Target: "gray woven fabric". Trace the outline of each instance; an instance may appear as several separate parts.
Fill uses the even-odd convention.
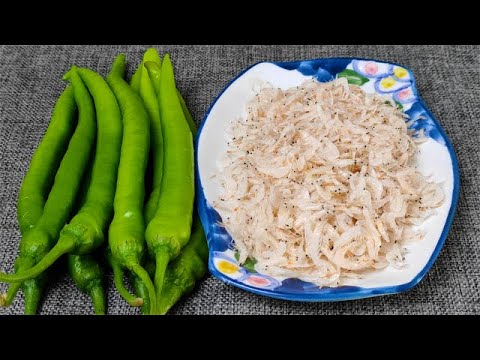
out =
[[[456,218],[444,248],[435,264],[423,281],[411,291],[401,294],[340,303],[295,303],[261,297],[227,285],[211,276],[204,280],[195,291],[172,310],[171,314],[476,314],[480,312],[480,160],[480,46],[359,46],[355,45],[335,46],[230,46],[156,46],[160,52],[170,51],[176,70],[178,86],[198,122],[204,115],[209,105],[229,80],[247,66],[262,60],[284,61],[313,58],[342,56],[374,58],[399,63],[412,69],[415,74],[421,96],[442,124],[455,147],[461,168],[462,188]],[[61,78],[71,64],[90,67],[104,75],[108,70],[116,53],[125,52],[130,62],[128,70],[130,75],[139,62],[147,46],[0,46],[0,269],[11,271],[20,239],[16,217],[16,200],[20,183],[28,167],[31,156],[44,133],[55,101],[65,85]],[[41,314],[93,314],[89,299],[78,291],[67,276],[61,273],[52,279],[45,293]],[[108,296],[109,314],[139,314],[138,310],[128,306],[113,288],[110,281]],[[19,314],[23,312],[23,294],[19,296],[10,308],[0,310],[0,314]],[[6,284],[0,284],[0,292],[6,291]]]

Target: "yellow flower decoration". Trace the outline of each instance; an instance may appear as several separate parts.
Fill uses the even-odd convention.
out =
[[[408,71],[406,69],[399,67],[398,67],[394,69],[394,73],[397,78],[401,79],[407,76],[408,76]]]
[[[396,81],[391,77],[387,77],[387,78],[382,79],[380,83],[383,88],[385,89],[389,89],[393,87],[395,85]]]
[[[238,266],[235,265],[227,261],[221,260],[223,261],[218,262],[217,266],[220,271],[225,274],[231,274],[235,273],[238,269]]]

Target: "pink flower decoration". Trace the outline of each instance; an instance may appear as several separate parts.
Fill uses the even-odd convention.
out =
[[[254,276],[251,276],[245,281],[249,284],[255,286],[267,286],[271,283],[267,279],[253,275]]]
[[[378,66],[376,63],[372,62],[367,62],[365,65],[364,70],[366,74],[371,75],[375,75],[378,71]]]
[[[412,92],[410,88],[408,88],[401,90],[398,94],[398,98],[401,100],[405,100],[412,96]]]

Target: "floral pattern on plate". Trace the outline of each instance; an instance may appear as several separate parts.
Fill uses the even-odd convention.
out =
[[[245,269],[234,259],[230,258],[226,253],[218,252],[214,252],[213,262],[217,270],[224,275],[230,278],[235,280],[242,281],[247,277],[247,273]]]
[[[413,77],[409,71],[405,68],[397,65],[379,62],[371,60],[359,60],[355,59],[348,65],[344,71],[338,73],[336,77],[347,77],[350,83],[361,86],[365,91],[370,93],[375,92],[381,95],[385,95],[389,96],[397,103],[398,107],[406,111],[410,109],[412,104],[418,99],[413,87]]]
[[[266,275],[258,273],[255,271],[252,265],[248,266],[248,272],[244,263],[243,267],[237,260],[236,254],[230,249],[223,252],[215,251],[213,254],[213,263],[216,269],[225,276],[229,278],[240,282],[246,285],[257,288],[273,290],[281,285],[281,281]]]

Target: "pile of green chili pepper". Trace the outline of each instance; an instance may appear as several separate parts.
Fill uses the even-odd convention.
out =
[[[196,125],[176,85],[172,63],[168,54],[162,59],[153,47],[145,52],[141,63],[128,84],[124,78],[126,59],[123,53],[117,56],[106,78],[91,70],[72,66],[63,78],[70,83],[55,104],[49,126],[33,157],[20,189],[17,207],[17,217],[22,238],[13,274],[0,273],[0,281],[12,284],[6,294],[0,294],[0,306],[10,306],[21,288],[25,298],[25,314],[36,314],[40,305],[42,290],[48,280],[48,269],[62,256],[67,256],[68,272],[79,290],[90,296],[95,314],[105,314],[107,310],[105,290],[105,267],[111,267],[115,286],[123,298],[132,306],[141,306],[142,314],[164,314],[194,287],[195,283],[205,275],[208,256],[206,240],[198,215],[194,210],[194,167],[193,138],[196,132]],[[127,270],[136,294],[130,293],[124,283]]]

